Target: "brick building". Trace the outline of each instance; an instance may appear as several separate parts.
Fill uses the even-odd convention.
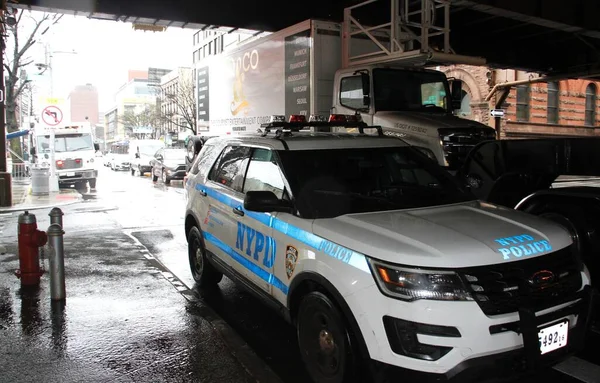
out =
[[[70,93],[67,100],[68,117],[70,122],[78,122],[89,121],[92,125],[99,124],[99,101],[97,88],[91,84],[85,84],[87,85],[76,86]]]
[[[513,87],[502,108],[506,111],[501,127],[502,137],[512,138],[519,137],[570,136],[600,136],[600,105],[598,98],[600,83],[583,79],[575,79],[546,83],[535,83]],[[532,79],[539,75],[515,70],[497,70],[486,67],[477,67],[462,65],[437,67],[449,77],[457,78],[463,80],[463,103],[458,115],[494,126],[494,119],[490,117],[490,110],[494,108],[497,94],[491,97],[489,103],[486,99],[495,84]]]

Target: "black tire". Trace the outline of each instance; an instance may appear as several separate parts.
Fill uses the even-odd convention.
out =
[[[163,182],[165,185],[169,185],[171,183],[171,179],[167,176],[166,170],[163,169],[162,174],[162,178]]]
[[[96,187],[96,183],[97,179],[95,178],[93,179],[91,179],[88,181],[90,189],[95,189]]]
[[[340,311],[328,296],[318,291],[313,291],[302,297],[296,318],[297,334],[302,359],[311,378],[317,383],[331,383],[354,382],[360,378],[356,369],[358,356],[358,352],[355,348],[353,339]]]
[[[155,182],[159,181],[158,180],[158,176],[155,175],[155,171],[154,168],[152,168],[151,173],[152,177],[152,181]]]
[[[191,228],[188,234],[188,253],[190,269],[193,277],[199,287],[214,287],[222,280],[223,274],[216,270],[213,266],[207,259],[206,255],[206,251],[203,244],[202,236],[198,228],[195,226]]]

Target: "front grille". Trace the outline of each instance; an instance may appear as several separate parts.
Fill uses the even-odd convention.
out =
[[[63,164],[62,169],[72,169],[81,168],[82,166],[82,162],[84,162],[80,159],[74,160],[76,159],[67,159],[63,161]]]
[[[451,169],[456,169],[461,166],[472,148],[481,142],[495,139],[495,130],[491,128],[481,128],[471,127],[473,128],[459,129],[444,129],[439,131],[441,141],[445,157],[448,164]]]
[[[460,271],[462,278],[478,304],[486,315],[495,315],[514,312],[518,311],[520,307],[528,307],[537,311],[554,306],[569,299],[571,295],[575,299],[576,292],[582,287],[581,268],[580,263],[572,253],[572,249],[568,247],[551,254],[530,259],[503,264],[464,269]],[[554,276],[554,281],[536,284],[533,276],[542,271],[551,271]]]

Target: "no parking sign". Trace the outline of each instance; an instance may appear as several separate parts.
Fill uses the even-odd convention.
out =
[[[45,124],[51,126],[55,126],[61,123],[63,119],[63,114],[60,108],[54,105],[50,105],[43,109],[42,114],[42,119]]]

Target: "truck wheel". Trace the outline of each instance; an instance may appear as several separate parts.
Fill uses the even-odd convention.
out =
[[[95,189],[96,187],[96,178],[95,178],[88,180],[90,189]]]
[[[321,292],[313,291],[304,296],[300,303],[296,319],[298,341],[302,358],[308,372],[314,382],[325,383],[355,382],[358,377],[355,360],[359,353],[354,348],[351,335],[347,328],[342,315],[330,298]]]
[[[194,225],[191,229],[188,235],[188,249],[190,269],[193,277],[197,284],[201,287],[214,287],[221,281],[223,274],[216,270],[213,265],[209,263],[206,257],[206,252],[204,248],[201,234],[198,228]]]
[[[166,170],[163,170],[162,173],[162,180],[165,185],[169,185],[171,181],[167,175]]]

